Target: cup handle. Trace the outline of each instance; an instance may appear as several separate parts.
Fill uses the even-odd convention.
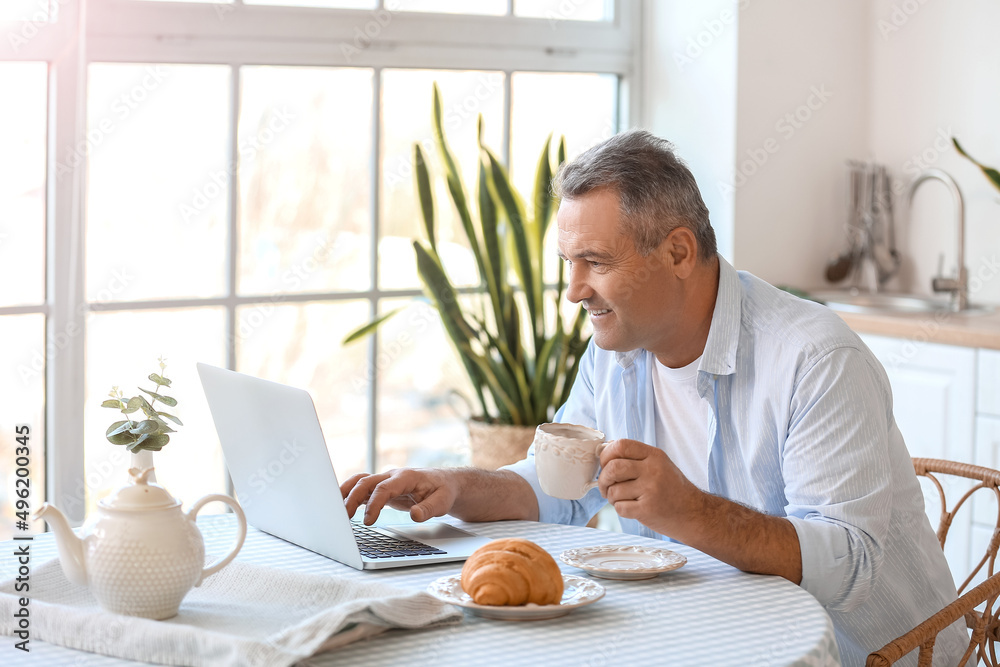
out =
[[[228,496],[220,494],[211,494],[205,496],[194,503],[186,516],[194,522],[197,512],[206,504],[213,501],[219,501],[229,506],[233,511],[239,521],[238,534],[233,549],[222,559],[213,563],[210,567],[203,569],[200,577],[195,586],[200,586],[204,579],[220,570],[231,562],[239,552],[245,540],[247,529],[246,519],[243,510],[236,500]]]
[[[584,488],[585,489],[584,494],[588,493],[595,488],[598,488],[599,484],[598,480],[594,480],[586,484]],[[606,442],[602,442],[597,445],[595,452],[598,457],[602,454],[608,443]]]

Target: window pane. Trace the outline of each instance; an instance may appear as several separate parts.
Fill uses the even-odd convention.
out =
[[[229,68],[221,65],[98,64],[90,66],[88,111],[87,294],[90,301],[112,301],[221,295],[224,288],[228,195],[233,172],[229,159]]]
[[[199,3],[222,4],[232,4],[235,0],[140,0],[138,1],[153,2],[188,2]]]
[[[238,309],[237,370],[250,375],[306,389],[311,394],[338,477],[341,481],[366,469],[368,403],[367,398],[367,346],[360,342],[343,348],[339,343],[348,332],[369,320],[368,303],[363,301],[346,302],[248,306]]]
[[[54,19],[58,8],[58,0],[4,0],[0,5],[0,20],[29,21],[36,23],[47,22]]]
[[[432,85],[437,80],[442,94],[442,122],[448,143],[461,169],[467,197],[473,215],[477,216],[475,192],[479,152],[476,137],[477,115],[484,115],[484,141],[501,159],[504,94],[504,73],[485,71],[462,71],[387,70],[383,72],[382,105],[381,207],[379,253],[379,285],[384,288],[415,288],[420,287],[411,240],[426,237],[415,192],[413,172],[413,144],[419,142],[428,158],[434,186],[438,249],[447,268],[459,285],[478,284],[476,268],[464,232],[449,195],[442,165],[438,158],[431,125]]]
[[[379,351],[375,365],[379,373],[378,396],[378,466],[380,470],[408,466],[451,466],[468,464],[468,434],[465,419],[470,410],[455,393],[475,401],[471,385],[444,330],[438,312],[423,301],[417,301],[382,325],[379,335]],[[407,301],[384,300],[381,307],[382,311],[388,311]]]
[[[0,63],[0,87],[4,101],[0,106],[0,227],[0,306],[38,304],[44,301],[45,190],[46,178],[47,65],[43,63]]]
[[[290,6],[309,7],[338,8],[357,9],[368,9],[376,7],[376,0],[243,0],[243,4],[252,5]]]
[[[334,69],[275,67],[245,67],[242,71],[242,97],[239,128],[240,166],[240,293],[318,292],[368,289],[370,285],[371,212],[370,195],[372,71],[368,69]]]
[[[511,173],[515,185],[524,196],[527,203],[531,202],[535,172],[540,153],[547,136],[552,133],[554,143],[561,136],[565,136],[569,159],[615,133],[617,125],[617,97],[618,81],[615,75],[564,73],[530,73],[518,72],[512,76]],[[546,240],[547,258],[545,269],[545,280],[553,284],[557,280],[556,237],[556,224],[551,224]]]
[[[614,0],[514,0],[514,15],[524,17],[545,18],[553,21],[562,20],[591,21],[609,21],[613,19],[614,7]]]
[[[446,13],[459,14],[494,15],[506,15],[507,0],[477,0],[473,2],[466,0],[386,0],[385,5],[389,9],[401,11]]]
[[[27,535],[24,531],[14,529],[16,505],[15,484],[17,469],[18,444],[15,428],[20,425],[28,425],[29,464],[28,469],[30,513],[38,509],[45,500],[45,439],[44,424],[45,316],[38,314],[0,317],[0,339],[8,353],[0,357],[0,433],[0,515],[0,540],[7,540],[13,535]],[[29,522],[32,533],[45,531],[43,521]]]
[[[157,481],[173,495],[187,505],[208,493],[224,493],[225,473],[221,450],[195,367],[199,361],[219,366],[225,365],[224,310],[217,308],[93,313],[87,324],[85,420],[85,468],[88,511],[93,510],[98,500],[127,482],[131,456],[123,446],[112,445],[105,438],[106,427],[122,418],[118,412],[100,405],[114,385],[127,396],[144,395],[138,388],[153,390],[155,386],[147,378],[150,373],[159,373],[158,359],[162,354],[167,364],[165,374],[173,383],[166,393],[178,401],[177,407],[165,409],[183,421],[162,451],[153,453]],[[222,505],[212,504],[204,512],[223,511]]]

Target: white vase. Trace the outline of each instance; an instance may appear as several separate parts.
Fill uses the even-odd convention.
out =
[[[153,452],[148,450],[141,450],[131,454],[131,459],[130,468],[137,468],[141,470],[154,467],[153,458]],[[149,483],[156,483],[155,471],[149,474],[147,478]]]

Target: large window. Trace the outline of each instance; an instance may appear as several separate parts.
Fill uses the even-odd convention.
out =
[[[45,476],[45,451],[44,402],[47,359],[59,352],[56,343],[46,346],[45,255],[47,112],[49,74],[46,62],[0,62],[0,90],[5,101],[0,107],[0,287],[0,340],[5,351],[0,358],[0,371],[3,382],[0,388],[0,505],[4,519],[0,526],[0,539],[10,536],[15,520],[16,500],[28,500],[31,507],[38,507],[44,500]],[[16,465],[19,435],[29,447],[28,466]],[[16,486],[18,467],[28,470],[20,488]],[[28,492],[28,498],[19,498],[18,492]]]
[[[48,479],[47,497],[77,516],[124,480],[129,456],[103,438],[112,413],[99,405],[113,384],[134,393],[164,355],[183,426],[156,459],[159,480],[184,500],[225,488],[224,462],[193,364],[198,360],[306,388],[314,399],[339,474],[404,465],[453,465],[467,462],[462,400],[468,388],[436,314],[422,299],[410,242],[422,234],[412,183],[412,144],[431,146],[431,89],[435,81],[442,92],[445,131],[470,183],[475,175],[477,116],[484,119],[484,141],[508,162],[515,184],[527,193],[539,152],[548,134],[564,135],[571,156],[624,127],[636,93],[628,94],[637,32],[632,4],[601,1],[301,0],[183,3],[166,0],[89,0],[87,25],[63,27],[80,38],[55,87],[43,46],[40,62],[15,52],[0,64],[0,281],[0,335],[11,351],[0,393],[0,456],[11,459],[15,423],[32,423],[34,507]],[[475,299],[476,269],[451,208],[439,205],[440,254]],[[379,313],[406,304],[407,308],[367,342],[342,347],[343,335]],[[79,20],[79,3],[62,0],[53,22]],[[0,508],[11,517],[11,479],[4,479]],[[443,181],[438,180],[437,202],[449,201]],[[11,520],[0,523],[0,539],[9,536]],[[14,19],[36,22],[30,7]]]

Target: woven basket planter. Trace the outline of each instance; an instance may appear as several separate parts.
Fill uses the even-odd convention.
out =
[[[468,419],[468,425],[470,437],[471,464],[476,467],[491,470],[522,460],[525,456],[533,440],[535,431],[535,426],[516,426],[500,424],[490,424],[478,419]]]

